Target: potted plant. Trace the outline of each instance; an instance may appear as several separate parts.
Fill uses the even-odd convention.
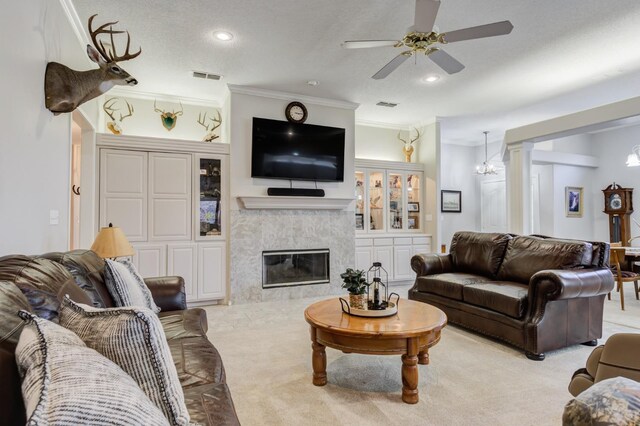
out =
[[[342,288],[346,289],[349,293],[349,305],[353,308],[365,310],[367,309],[367,301],[366,292],[368,285],[366,281],[366,275],[365,271],[348,268],[345,272],[340,275],[343,280]]]

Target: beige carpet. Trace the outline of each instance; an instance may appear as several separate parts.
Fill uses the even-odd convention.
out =
[[[329,384],[321,388],[311,385],[311,351],[308,327],[303,317],[304,308],[316,299],[301,300],[242,305],[207,307],[210,329],[208,336],[221,353],[226,367],[227,378],[241,423],[246,426],[265,425],[560,425],[564,405],[571,398],[567,386],[573,372],[582,367],[592,348],[579,345],[549,353],[543,362],[528,361],[521,351],[453,326],[445,327],[440,343],[430,351],[431,365],[419,367],[419,382],[420,402],[414,406],[401,402],[400,356],[348,355],[327,347],[327,368]],[[617,293],[612,301],[605,301],[604,339],[615,332],[640,332],[640,305],[630,288],[625,292],[627,311],[621,312]]]

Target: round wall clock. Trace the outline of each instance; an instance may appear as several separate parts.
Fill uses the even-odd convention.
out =
[[[306,107],[300,102],[295,101],[288,104],[285,110],[285,114],[286,118],[289,122],[296,123],[304,123],[308,117],[308,113]]]

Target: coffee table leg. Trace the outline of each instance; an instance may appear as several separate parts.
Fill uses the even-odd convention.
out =
[[[316,337],[316,329],[311,326],[310,333],[311,331],[312,349],[313,349],[312,356],[313,378],[313,384],[317,386],[322,386],[326,385],[327,381],[326,368],[326,357],[325,346],[317,342]]]
[[[422,365],[428,365],[429,363],[429,358],[428,349],[423,350],[425,351],[419,352],[418,357],[418,363]]]
[[[418,340],[415,338],[407,339],[407,354],[402,355],[402,380],[403,384],[402,395],[402,399],[405,403],[412,404],[416,404],[419,400],[417,387],[418,383],[418,370],[417,366],[418,362]]]

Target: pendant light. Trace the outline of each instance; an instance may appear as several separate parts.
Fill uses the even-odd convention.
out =
[[[637,145],[632,148],[632,154],[628,155],[628,157],[626,163],[627,167],[635,167],[640,166],[640,145]]]
[[[485,161],[480,165],[476,166],[476,175],[496,175],[501,169],[488,162],[488,143],[487,139],[488,131],[483,131],[485,139],[484,143],[485,151]]]

